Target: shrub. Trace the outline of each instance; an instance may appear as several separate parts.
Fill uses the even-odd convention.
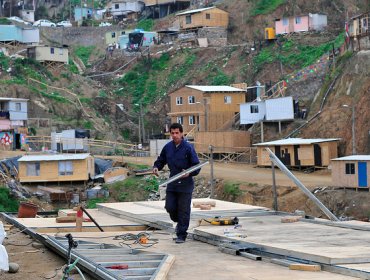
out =
[[[18,211],[19,203],[17,200],[10,195],[9,189],[3,186],[0,186],[0,212],[16,212]]]

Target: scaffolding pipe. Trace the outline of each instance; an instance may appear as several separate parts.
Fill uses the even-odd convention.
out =
[[[322,204],[320,200],[313,195],[310,190],[309,190],[296,178],[280,160],[269,148],[264,148],[268,151],[270,159],[273,163],[279,167],[281,171],[291,179],[308,197],[321,209],[330,220],[335,221],[339,221],[339,219],[327,208]]]

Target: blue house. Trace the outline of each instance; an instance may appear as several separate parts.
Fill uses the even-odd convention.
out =
[[[25,44],[39,43],[40,40],[39,29],[35,27],[25,27],[17,25],[0,25],[0,42],[9,42],[16,41]]]
[[[93,8],[85,7],[75,7],[74,10],[74,17],[75,21],[80,22],[81,22],[85,19],[88,19],[93,18],[94,13],[94,9]]]

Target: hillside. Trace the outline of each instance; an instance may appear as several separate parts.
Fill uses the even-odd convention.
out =
[[[84,64],[85,73],[81,76],[73,65],[64,69],[55,69],[50,71],[26,59],[27,63],[2,57],[3,69],[8,69],[7,63],[18,70],[1,73],[0,93],[6,96],[30,98],[30,117],[53,118],[53,130],[77,126],[92,129],[94,137],[101,138],[137,141],[139,109],[135,104],[142,104],[145,126],[149,134],[160,133],[167,119],[166,114],[169,110],[169,100],[167,94],[187,84],[218,85],[245,82],[252,86],[258,81],[262,83],[277,82],[283,79],[288,81],[287,94],[296,97],[307,109],[310,117],[317,112],[326,90],[335,77],[339,75],[332,91],[329,95],[321,115],[294,135],[308,137],[338,137],[343,138],[340,152],[348,154],[351,148],[351,121],[350,110],[342,109],[341,105],[355,103],[358,116],[356,120],[357,142],[358,152],[366,153],[368,148],[369,114],[368,84],[369,68],[362,59],[365,54],[343,54],[335,70],[324,63],[320,63],[320,59],[331,50],[333,44],[338,49],[344,42],[343,26],[346,14],[350,16],[369,7],[368,1],[343,0],[337,1],[322,0],[313,2],[300,0],[275,1],[252,1],[230,0],[226,1],[216,1],[217,5],[231,14],[228,38],[229,46],[217,48],[186,48],[179,45],[167,46],[156,46],[151,49],[151,55],[140,56],[134,61],[117,53],[105,59],[105,47],[101,37],[109,28],[70,29],[66,31],[42,29],[41,32],[44,43],[59,43],[68,42],[72,51],[72,60]],[[301,14],[310,12],[327,12],[330,29],[320,33],[295,34],[280,40],[280,47],[276,44],[263,44],[262,37],[264,28],[273,24],[273,20],[286,15]],[[282,136],[276,133],[276,126],[268,126],[265,141],[287,136],[303,122],[298,120],[295,123],[283,126]],[[174,15],[154,21],[154,29],[165,29],[175,24]],[[126,66],[115,74],[89,78],[87,76],[113,71],[123,66]],[[29,77],[60,89],[47,88],[41,84],[29,83]],[[311,67],[319,70],[296,79]],[[254,138],[254,142],[259,142],[259,131],[256,125]],[[124,109],[119,110],[117,104],[122,104]],[[258,50],[250,49],[255,44]],[[66,88],[70,93],[59,88]]]

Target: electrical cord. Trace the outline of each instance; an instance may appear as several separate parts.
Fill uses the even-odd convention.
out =
[[[150,239],[150,234],[146,232],[141,232],[137,234],[128,233],[120,235],[115,236],[112,240],[123,240],[118,244],[123,247],[126,246],[130,248],[134,245],[139,245],[146,248],[150,247],[158,243],[158,239]]]

